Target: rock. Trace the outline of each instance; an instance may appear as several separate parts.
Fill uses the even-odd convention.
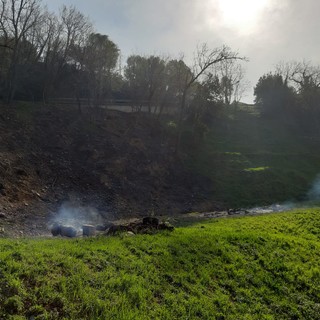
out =
[[[94,226],[90,225],[83,225],[82,228],[83,232],[83,236],[94,236],[95,234],[96,228]]]
[[[159,224],[159,219],[154,217],[144,217],[142,223],[145,225],[158,226]]]
[[[51,227],[51,232],[53,236],[57,236],[61,234],[61,225],[60,225],[56,223]]]
[[[20,176],[27,176],[28,175],[25,170],[21,169],[16,169],[16,174]]]
[[[5,188],[3,184],[1,182],[0,185],[0,194],[4,196],[6,195]]]
[[[125,234],[130,237],[132,236],[135,236],[135,233],[131,231],[129,231]]]
[[[76,237],[77,233],[77,231],[74,227],[70,226],[61,226],[60,228],[60,232],[61,236],[69,237],[71,238]]]
[[[1,212],[0,213],[0,219],[4,219],[7,218],[6,214],[5,214]]]

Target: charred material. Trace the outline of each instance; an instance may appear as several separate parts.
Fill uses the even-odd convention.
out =
[[[61,225],[56,223],[51,227],[51,232],[53,236],[57,236],[61,234]]]
[[[53,236],[57,236],[60,235],[65,237],[69,237],[72,238],[77,236],[77,231],[74,227],[70,226],[66,226],[55,223],[51,228],[51,232]]]
[[[152,234],[158,231],[166,230],[173,231],[174,227],[168,222],[159,222],[159,219],[154,217],[147,217],[139,221],[121,225],[117,225],[110,223],[103,225],[82,225],[82,235],[90,237],[100,233],[101,232],[105,232],[105,235],[109,235],[113,236],[122,233],[127,233],[131,235],[138,234]],[[50,229],[53,236],[59,236],[59,235],[72,238],[78,236],[77,229],[72,226],[68,225],[64,225],[60,223],[54,223]]]
[[[159,224],[159,219],[154,217],[144,217],[142,223],[144,225],[158,226]]]
[[[115,235],[124,232],[131,232],[135,234],[150,234],[163,230],[173,231],[174,227],[168,222],[162,222],[160,223],[158,219],[153,217],[145,217],[147,218],[143,218],[142,222],[136,222],[125,225],[114,225],[110,227],[106,234],[109,235]]]
[[[77,233],[77,231],[74,227],[70,226],[61,226],[60,231],[61,236],[69,237],[71,238],[76,237]]]

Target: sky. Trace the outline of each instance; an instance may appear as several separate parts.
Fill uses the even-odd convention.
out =
[[[320,0],[314,0],[146,0],[43,0],[50,10],[57,11],[63,4],[75,6],[93,22],[97,32],[108,35],[111,40],[117,44],[121,51],[123,63],[129,55],[134,54],[146,55],[150,54],[167,55],[177,58],[183,54],[187,61],[191,62],[197,46],[203,43],[207,43],[209,47],[214,48],[226,45],[243,56],[247,57],[249,61],[244,63],[247,79],[250,83],[250,87],[242,100],[249,103],[253,102],[253,89],[260,76],[273,70],[276,64],[282,61],[286,62],[306,60],[316,64],[320,64]]]

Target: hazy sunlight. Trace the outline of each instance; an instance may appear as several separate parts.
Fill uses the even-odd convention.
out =
[[[222,15],[223,23],[228,26],[235,27],[239,28],[239,33],[248,33],[254,31],[258,19],[260,15],[263,10],[268,4],[269,0],[218,0],[219,9]],[[216,0],[211,2],[216,5]]]

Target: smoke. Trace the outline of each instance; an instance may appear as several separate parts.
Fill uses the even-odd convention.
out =
[[[247,210],[248,212],[253,214],[256,213],[263,214],[268,213],[279,212],[288,211],[296,207],[296,204],[292,202],[284,202],[286,203],[278,204],[273,204],[269,206],[259,207],[255,207]]]
[[[320,199],[320,173],[316,178],[312,186],[307,195],[309,201],[319,201]]]
[[[70,202],[65,202],[60,208],[54,217],[50,221],[48,224],[49,230],[56,223],[62,225],[71,226],[77,230],[78,232],[82,230],[82,225],[97,225],[103,223],[103,218],[95,208],[91,207],[86,207]]]
[[[250,213],[268,213],[288,211],[296,208],[311,207],[317,205],[319,205],[320,199],[320,173],[315,179],[311,187],[307,193],[304,201],[292,201],[290,202],[288,201],[284,203],[280,204],[273,204],[269,206],[261,207],[256,207],[246,210]]]

